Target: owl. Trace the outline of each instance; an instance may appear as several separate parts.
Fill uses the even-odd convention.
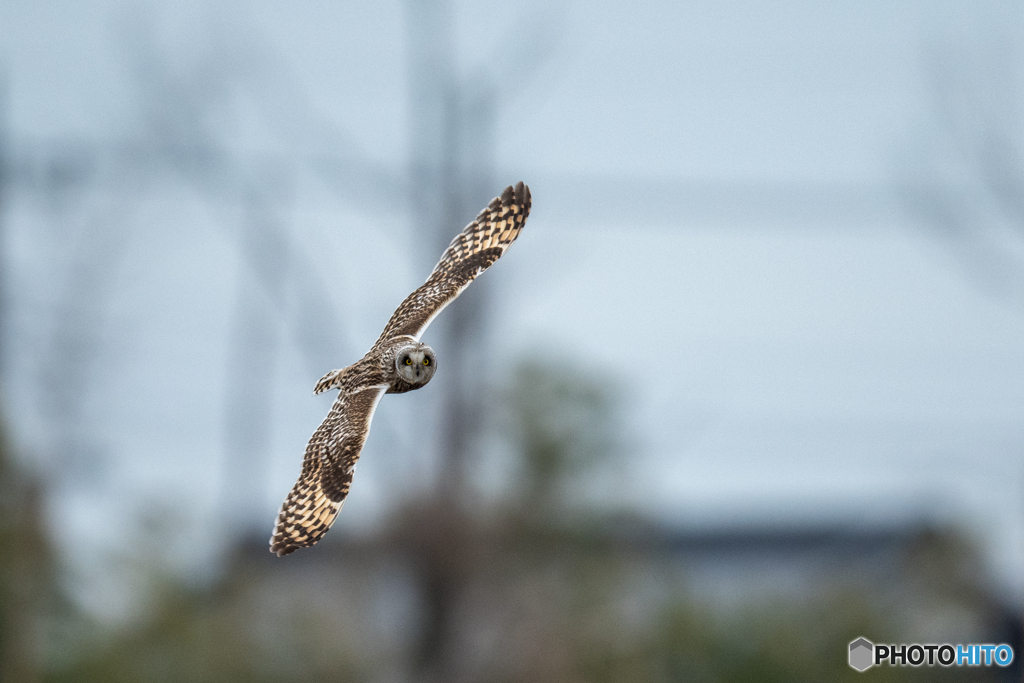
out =
[[[377,341],[362,359],[347,367],[327,373],[315,386],[316,394],[337,389],[339,393],[329,413],[308,441],[299,478],[278,513],[269,549],[280,556],[314,545],[328,530],[337,516],[349,491],[355,466],[367,437],[376,407],[384,394],[408,392],[426,386],[438,367],[435,352],[419,339],[436,316],[478,276],[500,258],[518,236],[532,208],[529,187],[520,182],[494,199],[450,244],[424,284],[407,297],[394,312]]]

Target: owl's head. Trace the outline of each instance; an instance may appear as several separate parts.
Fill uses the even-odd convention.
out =
[[[416,387],[422,386],[429,382],[435,371],[436,363],[434,351],[428,346],[419,342],[398,348],[395,357],[395,363],[398,376],[403,380]]]

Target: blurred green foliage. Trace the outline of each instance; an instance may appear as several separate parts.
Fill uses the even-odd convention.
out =
[[[0,682],[85,683],[440,680],[519,682],[665,683],[678,681],[718,683],[852,681],[997,681],[1003,670],[878,667],[863,675],[846,666],[847,643],[861,635],[883,642],[914,642],[919,625],[905,618],[904,607],[911,603],[919,614],[960,614],[983,622],[993,614],[974,549],[945,533],[923,534],[894,569],[894,600],[870,595],[839,571],[827,588],[787,598],[766,585],[763,594],[724,604],[694,598],[668,549],[614,530],[651,528],[649,524],[579,503],[569,511],[564,501],[582,476],[620,467],[622,433],[609,389],[564,370],[569,363],[524,363],[510,383],[501,404],[515,463],[510,497],[469,497],[478,504],[470,511],[447,508],[437,500],[406,502],[373,539],[348,537],[338,528],[317,548],[281,560],[268,555],[263,537],[250,543],[242,539],[220,579],[207,586],[192,586],[165,575],[159,564],[140,562],[152,591],[147,607],[125,625],[102,625],[60,597],[59,566],[42,525],[40,485],[0,454]],[[436,591],[434,626],[424,626],[424,591]]]
[[[507,432],[519,462],[519,498],[525,510],[533,510],[546,515],[556,513],[574,480],[592,470],[608,463],[609,457],[616,454],[619,431],[612,399],[606,386],[581,380],[564,368],[572,365],[552,362],[529,361],[520,365],[505,397],[505,414],[510,418]]]
[[[155,606],[141,623],[94,639],[94,647],[82,651],[78,659],[69,666],[52,671],[46,680],[62,683],[128,683],[148,681],[177,681],[195,683],[229,683],[285,681],[321,681],[340,680],[358,682],[368,678],[353,665],[349,654],[330,641],[333,630],[318,622],[316,613],[305,614],[299,609],[289,610],[282,614],[265,608],[262,597],[249,590],[244,578],[229,577],[212,589],[187,589],[169,584],[161,592]]]
[[[835,593],[803,604],[769,602],[745,607],[725,617],[718,611],[683,599],[674,601],[647,627],[646,635],[623,647],[610,647],[585,660],[583,680],[605,683],[636,681],[655,683],[679,681],[702,683],[798,683],[862,681],[867,674],[872,681],[890,682],[897,681],[996,681],[1001,671],[936,667],[873,667],[863,674],[848,667],[845,655],[849,642],[863,634],[895,634],[889,643],[908,639],[897,636],[882,615],[861,596]]]
[[[38,681],[42,671],[46,639],[44,615],[52,613],[59,608],[54,557],[44,529],[41,483],[31,477],[11,458],[7,440],[0,433],[0,681]]]

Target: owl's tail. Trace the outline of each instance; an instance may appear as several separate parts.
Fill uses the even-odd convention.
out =
[[[332,389],[337,389],[341,387],[341,380],[348,368],[346,368],[330,371],[319,380],[314,389],[314,394],[319,394]]]

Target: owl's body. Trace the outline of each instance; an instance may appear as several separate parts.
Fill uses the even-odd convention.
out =
[[[392,316],[378,340],[363,358],[348,367],[328,373],[316,384],[315,393],[338,388],[339,393],[328,415],[308,442],[299,479],[285,500],[278,515],[269,549],[280,556],[314,544],[327,532],[337,515],[348,493],[354,469],[368,434],[374,412],[384,393],[403,393],[420,388],[429,382],[435,371],[436,359],[433,350],[418,340],[430,322],[478,276],[499,258],[517,237],[529,214],[531,203],[530,190],[521,182],[514,187],[510,186],[453,240],[426,282],[406,298]]]

